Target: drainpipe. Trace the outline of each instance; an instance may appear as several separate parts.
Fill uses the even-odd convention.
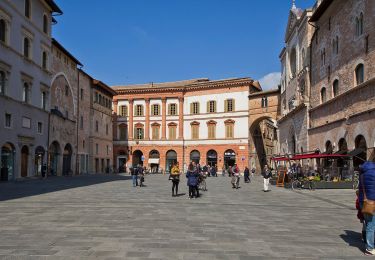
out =
[[[79,175],[79,155],[78,151],[79,143],[79,129],[80,113],[79,115],[80,109],[80,71],[82,70],[83,66],[84,65],[78,65],[77,74],[77,79],[78,83],[77,90],[77,113],[76,132],[76,162],[75,169],[76,175]]]

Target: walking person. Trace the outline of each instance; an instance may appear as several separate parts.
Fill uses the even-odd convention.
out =
[[[225,166],[223,166],[222,169],[222,176],[224,177],[225,176],[225,172],[226,172]]]
[[[251,172],[251,177],[253,178],[255,174],[256,170],[255,166],[254,168],[253,166]]]
[[[366,242],[365,255],[375,256],[374,240],[375,222],[375,207],[368,201],[375,201],[375,162],[370,161],[366,161],[361,168],[361,173],[359,183],[359,201],[360,207],[364,217],[366,228]]]
[[[266,192],[270,191],[269,188],[269,179],[271,178],[272,174],[269,168],[268,169],[268,165],[265,165],[264,168],[264,170],[262,174],[264,179],[264,190],[262,191]]]
[[[187,184],[189,188],[189,199],[195,198],[200,195],[198,194],[196,194],[198,184],[198,180],[199,174],[197,171],[197,168],[193,166],[195,165],[192,163],[190,163],[188,169],[186,176],[187,180]]]
[[[232,188],[234,188],[238,189],[239,187],[240,176],[239,169],[236,163],[232,168],[232,179],[231,177]]]
[[[130,172],[131,172],[132,179],[133,183],[133,187],[139,186],[138,185],[137,181],[138,175],[138,167],[133,167]]]
[[[244,170],[244,181],[245,183],[249,183],[251,182],[250,177],[250,172],[248,167],[246,166]]]
[[[215,166],[211,166],[210,171],[211,176],[213,177],[217,177],[217,173],[216,168]]]
[[[178,166],[178,164],[174,164],[171,170],[170,179],[172,182],[172,197],[177,196],[178,196],[178,188],[180,180],[180,170]]]
[[[143,184],[145,180],[145,172],[143,167],[140,167],[138,172],[139,184],[140,187],[144,187],[144,184]]]

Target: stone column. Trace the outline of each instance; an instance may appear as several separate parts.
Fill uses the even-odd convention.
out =
[[[145,140],[150,140],[149,129],[150,131],[150,100],[151,99],[147,98],[145,100],[146,105],[145,118]]]
[[[183,140],[184,136],[184,132],[183,134],[184,128],[184,122],[183,118],[184,108],[184,99],[185,98],[181,97],[179,99],[179,107],[178,111],[179,115],[179,135],[178,139]]]
[[[128,136],[128,140],[130,141],[133,140],[133,118],[134,114],[133,109],[134,104],[133,99],[129,99],[129,117],[128,134],[129,132]]]
[[[167,111],[166,106],[166,99],[164,96],[162,99],[162,140],[166,140],[166,109]]]

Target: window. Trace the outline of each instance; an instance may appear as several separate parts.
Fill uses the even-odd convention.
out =
[[[69,96],[69,86],[67,85],[65,85],[65,96]]]
[[[171,124],[168,124],[168,136],[169,138],[167,139],[172,140],[176,140],[176,134],[177,124],[173,123],[169,123]]]
[[[110,146],[106,145],[106,152],[108,156],[109,154],[109,147]]]
[[[0,72],[0,95],[4,95],[5,93],[5,89],[6,79],[5,72],[1,71]]]
[[[297,57],[296,50],[297,49],[293,48],[290,54],[290,61],[289,59],[291,72],[293,78],[295,77],[297,69]]]
[[[190,104],[190,113],[193,114],[199,114],[199,104],[198,102],[194,102]]]
[[[192,122],[191,125],[191,134],[192,134],[191,138],[194,139],[199,139],[199,123],[197,122]]]
[[[339,82],[336,78],[336,80],[334,80],[332,87],[333,93],[333,97],[336,97],[338,95],[339,91]]]
[[[225,112],[231,112],[235,111],[235,100],[233,99],[228,99],[226,100],[225,101]]]
[[[120,107],[120,116],[123,116],[124,117],[128,115],[128,107],[125,105],[121,106]]]
[[[41,108],[44,110],[46,110],[47,100],[47,94],[44,90],[41,94]]]
[[[139,127],[141,126],[137,127],[136,126],[135,133],[135,139],[138,140],[143,140],[144,138],[144,131],[143,127]]]
[[[80,96],[81,100],[83,100],[84,94],[84,89],[81,88],[80,91]]]
[[[11,128],[12,120],[11,114],[7,113],[5,113],[5,127],[7,128]]]
[[[363,14],[362,12],[359,16],[359,17],[356,18],[356,36],[361,36],[363,33],[364,32],[363,27]]]
[[[83,117],[81,114],[80,119],[80,129],[83,130]]]
[[[327,100],[326,93],[326,89],[324,86],[321,90],[321,94],[320,92],[321,96],[321,103],[325,103]]]
[[[232,120],[227,120],[223,123],[225,123],[225,137],[228,138],[234,138],[234,121]]]
[[[215,113],[216,111],[216,101],[208,101],[207,104],[207,113]]]
[[[356,84],[359,85],[363,83],[364,81],[364,65],[362,64],[360,64],[356,67],[355,72],[356,80]]]
[[[325,48],[321,51],[321,61],[322,65],[325,65],[326,61],[326,57]]]
[[[261,102],[261,107],[264,108],[268,107],[268,98],[266,97],[262,97]]]
[[[332,42],[332,50],[334,55],[337,55],[338,54],[339,44],[339,40],[337,35],[334,40]]]
[[[97,133],[98,131],[99,125],[97,120],[95,123],[95,128]]]
[[[47,15],[43,15],[43,32],[47,34],[48,32],[48,20]]]
[[[43,50],[42,57],[42,67],[45,71],[47,68],[47,53],[44,51]]]
[[[23,46],[24,48],[23,53],[24,57],[30,59],[30,46],[31,48],[30,39],[26,37],[24,39],[24,46]]]
[[[28,18],[30,18],[31,14],[31,5],[30,0],[25,0],[25,16]]]
[[[151,114],[152,116],[156,116],[160,115],[160,106],[157,104],[153,104],[151,107]]]
[[[6,23],[4,19],[0,19],[0,41],[3,41],[1,42],[6,43],[6,32],[7,34],[6,28],[7,30],[6,25]]]
[[[160,125],[156,123],[155,123],[153,124],[152,125],[152,140],[159,140],[160,138]]]
[[[22,127],[25,128],[31,128],[31,119],[26,117],[23,117],[22,120]]]
[[[29,103],[30,99],[30,88],[28,83],[24,83],[23,90],[23,102]]]
[[[37,133],[41,134],[43,130],[43,127],[42,122],[38,122],[37,127]]]
[[[102,96],[100,94],[98,95],[99,97],[98,103],[101,104],[102,104]]]
[[[98,104],[98,94],[99,93],[95,92],[95,100],[94,98],[96,104],[97,102]]]
[[[85,149],[85,140],[83,140],[82,143],[82,148]]]
[[[208,139],[215,139],[216,137],[216,122],[214,121],[209,121],[208,123],[207,121],[208,133]]]
[[[96,145],[96,153],[98,156],[99,149],[99,145],[97,143]]]
[[[109,127],[107,123],[106,125],[106,135],[110,134],[109,133]]]
[[[168,110],[168,114],[171,115],[177,115],[177,105],[173,103],[174,104],[169,104]]]
[[[135,114],[135,116],[143,116],[144,114],[143,109],[143,105],[136,105]]]
[[[123,124],[119,126],[119,137],[121,141],[123,141],[127,140],[127,125]]]

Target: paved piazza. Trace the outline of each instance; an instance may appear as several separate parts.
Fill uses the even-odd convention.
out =
[[[350,190],[327,190],[294,192],[283,188],[272,187],[272,191],[267,193],[262,192],[262,180],[259,176],[250,184],[243,184],[240,190],[231,190],[229,177],[208,178],[208,189],[199,200],[188,200],[186,194],[176,198],[171,197],[170,184],[166,176],[147,176],[146,180],[147,188],[133,188],[129,176],[101,176],[64,177],[0,184],[0,259],[231,259],[350,259],[369,258],[363,256],[360,235],[361,226],[356,217],[354,207],[354,192]],[[181,193],[187,193],[186,182],[184,178],[180,184]]]

